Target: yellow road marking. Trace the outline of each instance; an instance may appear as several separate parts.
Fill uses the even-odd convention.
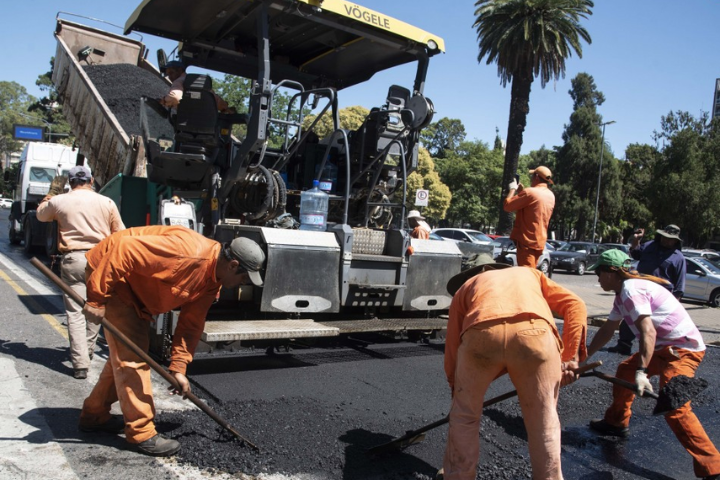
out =
[[[0,268],[0,277],[12,288],[20,295],[26,297],[27,303],[33,308],[38,311],[42,311],[43,309],[40,304],[37,303],[17,282],[13,280]],[[46,320],[52,328],[67,340],[69,339],[66,327],[56,320],[52,315],[43,313],[39,315]]]

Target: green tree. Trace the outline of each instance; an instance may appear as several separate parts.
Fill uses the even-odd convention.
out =
[[[628,237],[635,228],[643,227],[650,231],[654,228],[654,217],[648,201],[653,186],[652,175],[653,170],[661,155],[656,147],[644,144],[631,144],[626,148],[625,155],[626,161],[622,162],[621,171],[623,182],[623,198],[622,217],[627,223],[627,227],[623,232],[623,237]]]
[[[622,186],[619,181],[620,175],[619,167],[608,145],[601,149],[602,136],[600,124],[603,118],[598,114],[597,109],[604,101],[604,95],[597,90],[593,77],[585,73],[580,73],[571,81],[572,87],[569,92],[574,104],[574,109],[570,117],[570,123],[566,125],[562,136],[564,143],[557,152],[557,164],[554,172],[557,185],[554,189],[556,196],[556,207],[553,215],[557,220],[557,224],[563,227],[562,236],[566,238],[573,232],[576,239],[585,239],[592,231],[597,195],[600,155],[603,151],[603,173],[600,188],[599,219],[617,220],[621,209]]]
[[[35,83],[46,95],[29,106],[28,111],[33,113],[39,116],[51,126],[52,134],[49,141],[68,145],[72,145],[74,139],[71,135],[70,126],[65,118],[59,105],[58,95],[55,87],[52,81],[52,76],[54,65],[54,56],[50,60],[51,67],[49,71],[39,75]]]
[[[415,209],[414,202],[415,194],[416,190],[421,189],[429,190],[428,206],[422,209],[423,215],[427,218],[433,220],[433,223],[445,218],[448,209],[451,203],[452,195],[448,186],[442,182],[438,173],[435,169],[435,165],[432,158],[429,153],[425,148],[420,148],[418,155],[418,168],[408,176],[407,183],[407,197],[406,210]]]
[[[369,115],[369,110],[361,106],[352,106],[341,109],[338,113],[341,128],[349,130],[356,130],[361,127],[365,119]],[[324,138],[331,134],[334,130],[331,112],[329,111],[320,118],[314,130],[320,139]],[[308,128],[315,121],[316,115],[309,115],[304,119],[303,128]]]
[[[701,246],[708,240],[720,234],[720,170],[720,122],[711,120],[707,111],[696,117],[687,112],[677,111],[661,118],[661,130],[655,133],[655,140],[664,143],[661,156],[654,165],[652,177],[652,186],[648,191],[651,208],[657,227],[673,223],[680,225],[683,230],[683,234],[690,244]]]
[[[474,28],[477,32],[479,47],[478,62],[497,63],[499,75],[503,86],[511,82],[511,102],[508,126],[506,151],[499,206],[499,232],[508,232],[512,224],[512,214],[503,211],[502,202],[507,193],[506,187],[512,180],[517,168],[529,107],[529,99],[532,83],[535,77],[540,77],[542,88],[552,79],[557,79],[565,75],[565,61],[574,52],[582,58],[581,39],[591,44],[590,34],[580,24],[580,20],[588,17],[594,4],[591,0],[476,0]]]
[[[423,130],[420,135],[420,139],[422,144],[434,158],[445,158],[449,151],[454,151],[466,137],[465,127],[459,119],[452,119],[445,117],[436,122],[432,123]]]
[[[0,155],[10,154],[19,150],[22,143],[13,139],[13,124],[33,124],[41,125],[40,116],[28,113],[28,107],[36,101],[34,97],[28,94],[26,88],[15,82],[0,81]],[[29,115],[38,117],[38,121],[34,123],[33,120],[21,115]]]
[[[437,166],[441,179],[449,187],[452,194],[452,200],[446,216],[449,226],[461,226],[468,223],[477,228],[484,228],[498,223],[497,210],[494,206],[500,187],[500,181],[502,174],[503,157],[501,151],[490,150],[487,144],[479,141],[461,143],[456,151],[450,152],[447,158],[437,160]]]

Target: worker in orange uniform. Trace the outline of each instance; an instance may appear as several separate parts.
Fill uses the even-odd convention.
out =
[[[663,278],[640,274],[631,268],[631,258],[621,250],[613,249],[602,252],[596,264],[590,268],[597,273],[600,286],[603,290],[616,293],[613,308],[606,321],[594,336],[588,348],[589,355],[594,354],[610,340],[622,320],[639,339],[639,351],[622,362],[617,369],[616,377],[629,382],[634,382],[640,395],[645,391],[652,392],[653,388],[648,378],[658,374],[661,390],[672,378],[682,375],[693,378],[705,355],[706,347],[701,334],[685,309],[669,289],[670,282]],[[690,401],[665,415],[665,420],[677,439],[692,457],[695,476],[708,480],[720,480],[720,453],[693,412]],[[614,385],[612,403],[605,413],[604,418],[590,421],[590,428],[603,435],[628,437],[635,391]]]
[[[86,297],[85,276],[86,252],[108,236],[125,228],[116,205],[111,199],[95,192],[92,187],[93,179],[90,169],[84,166],[74,166],[67,174],[71,190],[64,195],[64,176],[56,176],[47,195],[37,207],[37,219],[42,222],[58,221],[58,251],[62,254],[61,267],[61,279],[81,297]],[[64,299],[67,316],[71,360],[74,379],[86,379],[93,355],[100,326],[86,321],[81,309],[66,293]]]
[[[262,285],[261,271],[266,255],[257,243],[247,238],[236,238],[230,243],[223,245],[184,227],[176,226],[135,227],[110,236],[88,253],[87,301],[83,310],[88,318],[99,322],[103,317],[141,348],[147,350],[149,346],[148,322],[156,315],[180,308],[178,321],[173,337],[169,370],[177,382],[179,388],[170,387],[175,393],[186,395],[191,389],[185,373],[204,328],[205,318],[221,287],[234,288],[249,281],[258,286]],[[153,401],[150,369],[146,363],[113,335],[108,332],[109,357],[96,385],[84,402],[80,418],[80,430],[117,433],[124,428],[127,441],[136,445],[140,452],[154,456],[171,456],[179,450],[180,442],[158,435],[153,421],[155,410]],[[111,405],[118,400],[125,420],[110,416]]]
[[[494,263],[490,255],[483,252],[476,261],[475,266],[453,277],[448,284],[448,292],[454,296],[449,313],[445,351],[445,370],[452,393],[448,438],[443,464],[443,471],[438,477],[447,480],[472,480],[476,479],[479,450],[479,430],[485,393],[493,380],[507,372],[516,388],[527,432],[533,478],[547,480],[561,480],[561,429],[556,407],[560,386],[574,382],[578,377],[573,371],[586,356],[587,309],[579,297],[547,278],[539,270],[526,268],[511,268],[507,265]],[[554,322],[553,311],[564,317],[562,340]]]
[[[412,238],[428,240],[429,239],[430,229],[429,225],[425,221],[425,217],[422,216],[418,210],[411,210],[407,217],[409,227],[412,229],[410,235]]]
[[[552,173],[548,167],[540,166],[535,169],[529,171],[531,178],[531,187],[525,188],[515,180],[509,184],[509,191],[504,203],[504,211],[509,212],[516,212],[514,225],[510,237],[515,243],[517,250],[517,265],[536,268],[538,259],[542,254],[546,243],[548,226],[555,204],[555,197],[548,186],[553,184]]]
[[[173,60],[166,63],[165,69],[165,73],[168,79],[172,82],[169,93],[159,99],[160,103],[167,108],[176,109],[182,99],[184,92],[184,84],[186,77],[186,67],[181,61]],[[227,102],[218,95],[213,92],[216,102],[218,111],[222,113],[236,113],[235,109],[229,106]]]

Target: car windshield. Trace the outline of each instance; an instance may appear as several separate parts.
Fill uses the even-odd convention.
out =
[[[491,238],[484,234],[480,232],[466,231],[466,233],[476,241],[485,242],[491,243],[493,241]]]
[[[56,174],[56,170],[52,168],[32,167],[30,169],[30,181],[47,183],[51,183]]]
[[[701,265],[706,269],[712,274],[716,275],[720,275],[720,267],[716,264],[702,257],[696,257],[692,259],[698,264]]]
[[[558,251],[572,252],[577,252],[581,250],[583,250],[587,251],[588,246],[585,244],[569,243],[567,244],[562,246]]]

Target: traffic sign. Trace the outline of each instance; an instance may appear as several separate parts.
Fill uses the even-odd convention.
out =
[[[416,191],[415,206],[428,206],[429,192],[428,190],[419,189]]]

